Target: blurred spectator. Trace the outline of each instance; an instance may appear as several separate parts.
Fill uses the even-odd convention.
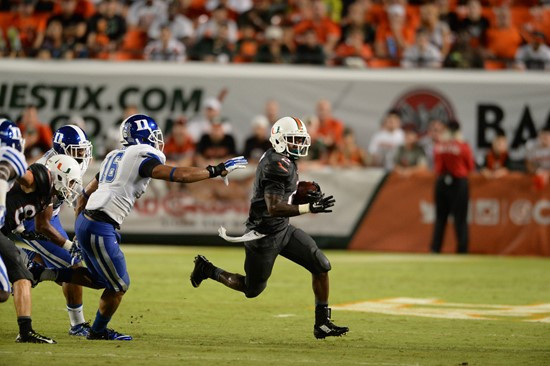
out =
[[[221,117],[221,103],[217,98],[209,97],[204,100],[203,114],[195,117],[190,120],[187,126],[188,132],[194,142],[198,142],[203,135],[209,133],[212,125],[214,122],[218,123],[221,121],[225,133],[227,134],[231,133],[232,128],[230,123]]]
[[[217,31],[213,38],[207,37],[203,37],[196,43],[192,49],[191,57],[193,60],[197,60],[209,62],[226,63],[230,62],[233,57],[233,53],[234,43],[231,42],[229,38],[229,29],[227,24],[219,24],[217,27]]]
[[[399,174],[406,176],[419,172],[427,170],[427,162],[424,150],[423,149],[418,142],[418,133],[415,126],[405,126],[404,131],[404,144],[399,146],[395,155],[394,161],[395,165],[395,171]]]
[[[244,25],[240,30],[241,36],[236,45],[236,49],[235,53],[234,62],[253,62],[258,52],[259,45],[256,36],[254,27],[251,25]]]
[[[441,140],[446,129],[445,124],[441,120],[437,119],[433,119],[429,121],[426,135],[422,137],[419,141],[419,145],[423,148],[425,157],[426,157],[427,165],[430,170],[434,170],[434,146]]]
[[[372,158],[375,165],[383,167],[389,171],[393,169],[395,153],[398,147],[404,143],[404,133],[401,127],[401,117],[399,111],[392,109],[386,115],[382,123],[381,129],[374,134],[369,144],[368,151]]]
[[[537,32],[533,32],[529,43],[519,48],[515,56],[516,61],[515,66],[518,70],[523,70],[527,69],[532,70],[550,70],[550,48],[544,43],[545,39],[544,34]]]
[[[333,152],[332,151],[329,157],[329,164],[342,167],[363,167],[367,165],[367,160],[365,151],[358,146],[353,132],[350,128],[346,128],[344,132],[342,141]]]
[[[270,126],[274,124],[280,117],[279,116],[279,102],[274,99],[270,99],[266,101],[265,108],[265,116],[270,124]]]
[[[128,26],[136,27],[146,33],[155,23],[164,24],[167,18],[167,5],[165,1],[161,0],[137,0],[132,3],[128,9],[126,18]]]
[[[524,38],[528,40],[532,32],[536,31],[540,32],[544,34],[546,39],[550,41],[550,7],[547,5],[550,5],[547,0],[541,0],[535,5],[529,8],[529,13],[530,17],[529,21],[522,24],[523,28],[521,33],[524,34]]]
[[[468,252],[469,233],[467,219],[469,196],[468,176],[474,169],[473,155],[470,146],[462,140],[459,123],[455,121],[449,121],[447,132],[448,138],[436,144],[435,149],[435,170],[437,177],[435,188],[436,222],[435,222],[430,252],[439,253],[442,246],[447,222],[449,215],[453,215],[458,246],[457,253],[464,254]]]
[[[414,43],[414,29],[406,23],[406,9],[402,4],[396,3],[395,4],[389,5],[386,10],[388,18],[388,22],[383,23],[378,27],[376,32],[375,51],[377,57],[388,60],[394,60],[394,62],[399,59],[406,48],[410,45]]]
[[[164,148],[164,153],[166,156],[167,160],[178,166],[191,166],[193,154],[195,150],[195,145],[188,133],[186,126],[187,122],[186,118],[182,116],[175,120],[170,134],[166,138],[166,142]]]
[[[349,5],[349,11],[346,17],[341,21],[342,31],[342,38],[344,41],[352,31],[358,29],[363,32],[363,42],[373,46],[375,40],[376,30],[374,24],[366,21],[366,8],[371,6],[370,2],[366,1],[356,1]]]
[[[235,142],[233,136],[224,132],[224,128],[220,119],[215,119],[211,124],[210,132],[202,136],[196,148],[197,155],[196,159],[199,166],[205,166],[215,161],[217,163],[237,154],[236,151]]]
[[[540,182],[540,186],[544,186],[547,185],[550,179],[550,125],[547,124],[539,133],[537,141],[532,141],[527,144],[527,151],[526,164],[528,173],[535,174],[537,178]]]
[[[450,29],[448,24],[440,20],[439,15],[439,10],[437,6],[434,2],[427,2],[420,6],[420,27],[426,30],[430,43],[437,47],[443,57],[447,55],[450,50],[452,42],[451,38],[452,38]]]
[[[42,123],[39,119],[36,107],[32,105],[28,105],[23,111],[21,119],[18,124],[22,134],[25,139],[25,156],[29,164],[33,162],[39,158],[52,147],[52,141],[53,135],[50,127]]]
[[[505,133],[500,133],[493,139],[491,148],[486,154],[481,172],[482,175],[488,178],[499,178],[508,174],[510,167],[510,159],[508,153],[508,142]]]
[[[169,4],[167,17],[164,21],[161,17],[155,19],[148,31],[149,38],[158,39],[161,37],[161,31],[162,27],[168,25],[174,38],[186,45],[189,45],[194,36],[194,29],[192,21],[180,13],[181,7],[179,1],[174,1]]]
[[[311,140],[311,144],[308,153],[307,157],[301,158],[304,160],[311,161],[315,161],[323,164],[328,162],[328,154],[326,146],[323,141],[319,134],[319,127],[320,123],[317,116],[311,116],[306,118],[304,122],[306,123],[307,131],[310,136]]]
[[[124,107],[123,115],[113,124],[104,131],[103,138],[102,140],[98,140],[98,144],[94,144],[94,148],[93,151],[100,159],[107,155],[112,150],[120,148],[120,126],[122,122],[127,118],[139,112],[137,105],[133,104],[129,104]]]
[[[211,11],[215,9],[221,5],[225,6],[233,12],[237,14],[240,14],[250,10],[252,8],[253,0],[207,0],[205,7],[207,11]]]
[[[262,32],[266,31],[268,27],[272,24],[271,19],[275,12],[270,0],[253,0],[250,9],[239,15],[238,19],[238,23],[240,27],[247,25],[252,25],[257,32]]]
[[[98,12],[90,18],[88,28],[89,36],[98,33],[98,28],[104,28],[103,32],[112,43],[109,48],[114,50],[121,42],[126,32],[126,20],[121,14],[121,6],[118,0],[103,0],[97,8]]]
[[[258,115],[252,119],[252,133],[246,140],[243,155],[250,162],[258,162],[266,150],[267,151],[271,146],[268,137],[270,126],[269,122],[266,117],[262,115]]]
[[[332,104],[326,99],[320,99],[317,104],[316,115],[319,121],[318,136],[329,151],[334,150],[338,144],[342,143],[344,131],[344,124],[340,120],[335,118],[332,113]]]
[[[295,63],[300,64],[306,64],[325,65],[325,54],[322,46],[319,42],[314,29],[308,29],[303,32],[303,42],[297,46],[296,52]]]
[[[419,28],[416,33],[416,41],[414,45],[406,49],[401,60],[401,66],[405,68],[441,68],[442,58],[441,53],[437,47],[430,43],[428,31],[424,28]]]
[[[62,58],[69,49],[69,45],[63,40],[63,29],[61,23],[58,21],[51,21],[48,25],[45,36],[41,45],[38,57],[42,59],[47,59],[51,58],[58,59]]]
[[[504,61],[513,60],[518,48],[522,41],[521,35],[516,27],[512,25],[511,19],[510,10],[507,6],[502,6],[494,9],[496,20],[495,27],[489,28],[487,31],[487,40],[486,57]]]
[[[89,33],[87,40],[87,47],[88,57],[92,58],[107,59],[109,56],[109,52],[115,50],[116,46],[115,44],[111,44],[110,40],[107,34],[108,28],[108,23],[106,19],[102,18],[97,20],[95,32]]]
[[[316,37],[317,43],[323,45],[325,54],[329,57],[333,54],[335,47],[341,36],[341,32],[340,27],[329,18],[326,13],[326,4],[321,0],[312,0],[312,15],[311,19],[305,19],[296,25],[294,29],[296,36],[300,43],[310,45],[314,43],[307,38],[311,38],[311,31]]]
[[[337,64],[340,64],[351,67],[363,68],[368,66],[368,63],[371,59],[373,55],[372,51],[369,45],[364,42],[364,35],[362,30],[358,28],[355,28],[349,31],[344,42],[337,47],[336,52]]]
[[[457,34],[457,38],[448,55],[444,62],[444,67],[464,69],[471,68],[478,69],[484,67],[483,57],[479,47],[475,48],[472,48],[469,43],[470,36],[466,30],[462,30]]]
[[[256,55],[256,62],[265,63],[278,63],[276,64],[289,63],[292,61],[292,55],[291,51],[283,42],[283,31],[281,27],[275,26],[271,26],[266,29],[265,36],[266,42],[260,46]]]
[[[220,5],[212,11],[210,19],[206,22],[202,24],[197,28],[196,35],[198,39],[204,38],[217,39],[223,31],[225,37],[230,44],[235,44],[238,39],[238,28],[236,22],[229,18],[227,9],[224,5]]]
[[[435,4],[437,8],[439,16],[439,20],[446,24],[448,24],[451,31],[455,32],[458,28],[460,19],[457,13],[451,9],[450,4],[451,0],[435,0]]]
[[[149,42],[144,51],[145,60],[160,61],[184,61],[186,56],[186,50],[184,44],[177,40],[173,37],[169,25],[167,23],[161,27],[161,34],[160,39]]]
[[[22,52],[21,56],[34,56],[38,48],[42,44],[46,27],[46,21],[45,17],[35,12],[34,8],[35,4],[35,0],[22,0],[17,6],[17,11],[14,15],[9,23],[5,25],[8,34],[13,34],[10,47],[13,55],[17,55],[18,52]],[[17,38],[17,42],[15,42],[15,38]]]
[[[482,15],[482,7],[479,0],[468,0],[467,5],[467,16],[459,24],[457,31],[465,30],[469,36],[469,43],[471,47],[475,48],[485,44],[486,42],[486,33],[489,26],[489,22],[487,18]]]
[[[77,0],[60,0],[61,12],[50,17],[47,23],[58,22],[61,24],[63,32],[63,41],[68,44],[70,48],[75,48],[79,45],[85,45],[86,43],[87,25],[84,17],[80,14],[76,12]],[[79,48],[74,50],[78,53],[80,52]]]

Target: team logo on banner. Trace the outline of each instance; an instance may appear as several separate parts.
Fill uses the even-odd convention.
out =
[[[450,120],[455,118],[454,110],[448,99],[440,93],[431,89],[413,89],[398,97],[391,107],[401,112],[403,124],[415,124],[420,132],[424,132],[427,128],[429,122],[433,119],[439,119],[445,123]]]

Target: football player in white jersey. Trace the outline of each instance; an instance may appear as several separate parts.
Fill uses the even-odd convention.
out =
[[[18,237],[35,250],[39,255],[47,268],[62,268],[81,265],[81,260],[70,253],[72,242],[63,228],[58,216],[63,200],[59,199],[54,201],[50,207],[36,215],[34,219],[24,221],[25,231]],[[45,165],[49,158],[59,155],[66,155],[72,157],[79,163],[82,177],[85,173],[92,157],[92,145],[85,133],[80,127],[73,125],[66,125],[61,127],[54,133],[53,142],[53,147],[36,162]],[[80,336],[87,336],[90,326],[85,320],[83,310],[82,286],[63,282],[62,288],[66,301],[66,306],[70,322],[69,335]],[[67,202],[70,207],[74,202]]]
[[[83,191],[77,206],[78,217],[75,225],[77,238],[88,268],[44,270],[35,274],[37,280],[50,280],[77,283],[87,286],[105,289],[100,299],[98,311],[87,338],[94,340],[131,340],[132,337],[107,328],[107,324],[116,311],[130,283],[124,256],[119,246],[120,238],[117,230],[133,207],[135,202],[145,191],[151,179],[156,179],[174,182],[191,183],[219,176],[225,176],[233,170],[246,167],[247,161],[242,157],[237,157],[220,164],[204,168],[190,167],[174,167],[165,165],[165,157],[162,151],[164,143],[161,130],[151,117],[140,113],[129,117],[121,123],[121,141],[124,146],[109,153],[104,160],[96,177]]]

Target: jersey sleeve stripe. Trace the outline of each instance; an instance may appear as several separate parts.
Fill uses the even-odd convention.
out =
[[[22,161],[20,156],[14,153],[13,151],[7,150],[6,153],[10,155],[19,165],[20,163],[20,167],[22,170],[23,174],[24,174],[27,167],[26,162],[27,161]]]
[[[15,160],[9,155],[5,153],[3,156],[4,158],[8,160],[15,169],[18,177],[20,177],[24,175],[26,171],[22,170],[22,165],[21,167],[20,163],[18,164],[17,160]]]
[[[157,160],[162,163],[162,161],[160,157],[156,155],[151,153],[148,153],[145,155],[149,158],[153,158]]]

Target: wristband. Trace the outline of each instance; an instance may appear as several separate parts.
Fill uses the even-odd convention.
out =
[[[300,215],[310,213],[310,205],[308,204],[300,204],[302,205],[298,205]]]
[[[173,167],[170,173],[169,178],[172,183],[174,181],[173,177],[176,169],[176,167]]]
[[[73,242],[67,239],[63,245],[63,249],[67,250],[68,251],[70,250],[73,244]]]
[[[86,193],[85,189],[82,189],[82,193],[81,191],[82,196],[83,196],[87,199],[89,199],[89,195]]]

